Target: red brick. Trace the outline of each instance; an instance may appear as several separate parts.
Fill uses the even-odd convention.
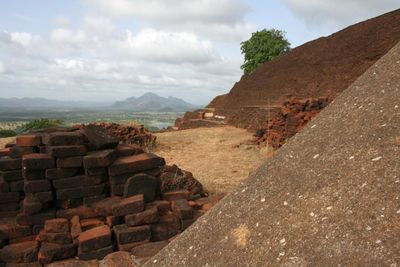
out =
[[[37,213],[41,211],[43,207],[43,205],[39,200],[39,199],[32,194],[30,194],[26,196],[23,201],[23,213],[27,215],[31,215]]]
[[[0,204],[14,202],[19,202],[20,198],[20,193],[18,192],[11,192],[7,193],[0,193]]]
[[[47,180],[41,180],[27,181],[27,179],[24,183],[24,192],[27,193],[33,193],[42,192],[46,192],[51,190],[51,185],[49,181]]]
[[[144,151],[139,145],[131,144],[119,144],[116,149],[117,158],[118,157],[125,157],[139,154],[144,153]]]
[[[163,200],[157,200],[150,203],[146,204],[146,209],[153,207],[157,207],[158,211],[160,215],[164,215],[171,211],[171,206],[169,201]]]
[[[53,210],[48,210],[50,211],[45,211],[33,215],[19,214],[16,217],[16,222],[21,225],[27,225],[44,224],[46,220],[52,219],[55,218],[55,211]]]
[[[10,147],[10,151],[9,156],[12,158],[18,158],[18,159],[25,155],[31,154],[33,153],[37,153],[37,147],[23,147],[15,146],[11,148]]]
[[[94,209],[94,211],[100,216],[110,216],[113,214],[112,209],[113,206],[120,203],[121,202],[121,198],[117,197],[108,197],[110,198],[106,198],[90,206]]]
[[[54,187],[54,188],[59,189],[73,188],[80,187],[91,186],[98,185],[105,182],[106,181],[105,177],[98,176],[96,177],[88,177],[84,175],[80,175],[82,176],[78,176],[61,179],[53,180],[52,183]]]
[[[43,143],[49,146],[64,146],[79,145],[83,145],[84,143],[84,136],[79,132],[54,132],[48,134],[44,136],[43,141]]]
[[[0,171],[0,177],[4,179],[7,182],[22,180],[23,179],[22,174],[22,170],[12,170],[10,171]]]
[[[44,229],[47,233],[65,233],[69,232],[69,222],[67,219],[63,218],[57,218],[55,219],[48,220],[45,222]]]
[[[83,130],[84,134],[88,140],[90,145],[93,150],[112,149],[113,149],[118,145],[119,141],[114,137],[109,135],[105,129],[100,126],[94,125],[87,125]]]
[[[111,190],[111,195],[114,196],[122,196],[124,191],[124,184],[111,184],[110,188]]]
[[[92,260],[94,259],[101,260],[106,256],[114,251],[112,245],[111,245],[109,246],[95,250],[90,251],[86,252],[82,252],[79,247],[78,250],[78,258],[82,260]]]
[[[109,175],[114,176],[123,174],[128,173],[136,173],[144,171],[149,170],[165,165],[165,160],[157,155],[150,153],[143,153],[141,154],[117,159],[109,168]]]
[[[50,169],[54,167],[54,159],[50,156],[46,154],[27,154],[22,157],[22,165],[25,169],[30,170],[39,170]]]
[[[61,158],[57,159],[57,163],[56,164],[58,168],[78,168],[82,166],[83,158],[82,156],[75,156],[77,157]]]
[[[135,242],[123,244],[118,244],[117,242],[117,248],[119,251],[123,251],[130,252],[133,248],[150,242],[150,240],[145,240],[143,241]]]
[[[19,202],[14,202],[16,203],[10,202],[12,203],[0,204],[0,212],[9,212],[16,211],[20,210],[20,206]]]
[[[106,188],[104,184],[98,184],[100,185],[78,187],[74,188],[60,189],[56,191],[56,196],[58,200],[66,200],[70,199],[88,197],[93,196],[100,195],[104,193]]]
[[[180,231],[181,227],[181,223],[178,217],[171,213],[166,214],[162,216],[161,215],[158,223],[151,225],[152,237],[152,241],[160,241],[167,240],[181,232]]]
[[[149,257],[153,257],[154,256],[162,249],[169,244],[168,243],[167,241],[159,241],[157,242],[152,242],[138,246],[132,249],[131,252],[132,255],[139,258]]]
[[[124,223],[124,217],[118,216],[107,216],[105,219],[106,224],[110,227],[114,227],[115,225],[119,225]]]
[[[6,157],[10,156],[11,152],[11,148],[4,148],[0,149],[0,158],[2,157]]]
[[[83,202],[82,198],[77,198],[73,199],[61,200],[56,200],[55,202],[55,206],[60,209],[67,209],[76,208],[82,205],[83,203]]]
[[[181,219],[183,220],[192,219],[193,217],[193,210],[189,205],[187,200],[185,199],[177,199],[179,200],[172,201],[171,204],[171,208],[174,213]]]
[[[183,231],[185,230],[190,226],[197,220],[194,219],[184,219],[186,220],[181,220],[181,230]]]
[[[51,146],[47,147],[47,153],[48,153],[52,156],[58,158],[65,158],[69,157],[82,156],[86,155],[87,151],[86,147],[82,145],[78,146]]]
[[[73,239],[77,238],[82,231],[80,223],[79,216],[73,216],[71,219],[71,235]]]
[[[81,233],[78,237],[79,245],[79,251],[82,252],[87,252],[103,248],[108,246],[111,245],[111,232],[109,227],[105,225],[104,226],[100,226]]]
[[[44,225],[42,224],[35,224],[37,225],[33,225],[32,230],[33,234],[37,236],[37,234],[38,236],[40,232],[44,229]]]
[[[22,175],[24,179],[29,180],[37,180],[46,179],[46,174],[45,176],[46,171],[44,170],[30,170],[22,169]]]
[[[85,168],[85,172],[87,176],[100,175],[107,174],[107,168]]]
[[[180,199],[188,199],[190,194],[189,191],[185,190],[180,190],[178,191],[174,191],[166,192],[162,194],[162,197],[164,200],[173,201]]]
[[[108,149],[110,150],[104,150],[92,152],[90,152],[84,157],[83,162],[85,168],[96,168],[107,167],[111,165],[115,160],[116,158],[116,154],[114,150]]]
[[[10,191],[10,187],[9,183],[4,180],[4,178],[0,177],[0,193],[6,193]]]
[[[42,243],[40,250],[38,254],[38,258],[39,262],[43,264],[47,264],[52,262],[55,261],[74,257],[77,253],[76,248],[73,244],[62,244],[46,243]]]
[[[112,211],[114,216],[123,216],[141,212],[144,210],[144,199],[143,195],[137,195],[122,200],[121,202],[112,206]]]
[[[150,240],[151,234],[151,230],[149,225],[139,226],[133,227],[129,227],[124,224],[120,224],[122,225],[117,225],[113,227],[113,231],[116,238],[118,244],[126,244],[144,241],[146,240]]]
[[[104,258],[104,267],[135,267],[138,266],[134,263],[132,258],[129,252],[119,251],[117,252],[115,252],[108,255]]]
[[[22,135],[16,137],[16,145],[22,147],[28,147],[39,146],[41,143],[41,139],[40,135]]]
[[[13,223],[9,223],[5,224],[0,224],[0,239],[15,239],[32,235],[32,230],[30,226],[26,226],[20,225]]]
[[[30,194],[25,194],[28,195],[26,196],[31,195],[37,198],[42,204],[47,203],[54,200],[53,192],[52,191],[48,191],[46,192],[41,192]]]
[[[103,195],[98,195],[90,197],[84,197],[83,200],[83,205],[88,206],[92,205],[103,200],[107,198],[107,195],[105,194],[101,194]]]
[[[37,256],[39,248],[39,244],[37,242],[33,241],[27,241],[29,242],[18,243],[9,245],[5,247],[1,250],[1,257],[2,261],[9,263],[27,263],[34,262],[37,260]]]
[[[101,219],[95,218],[91,218],[89,219],[82,219],[80,222],[82,230],[82,231],[86,231],[96,227],[104,225],[104,221]]]
[[[35,241],[36,236],[34,235],[29,235],[31,236],[26,236],[13,239],[11,239],[9,240],[9,244],[21,243],[24,242],[31,241]]]
[[[146,202],[150,202],[154,200],[158,186],[158,182],[157,178],[154,177],[146,174],[137,174],[132,177],[128,179],[124,186],[124,193],[123,197],[128,197],[139,194],[143,194],[144,195],[144,199]]]
[[[130,215],[125,216],[125,221],[126,225],[131,226],[131,227],[140,225],[156,223],[159,219],[159,215],[157,207],[153,207],[142,212]]]
[[[46,172],[46,178],[50,180],[53,180],[67,178],[75,176],[78,173],[79,169],[80,168],[56,168],[54,169],[47,169]]]
[[[60,218],[64,218],[69,219],[71,220],[74,216],[78,216],[80,219],[84,219],[98,217],[98,215],[94,210],[94,209],[90,207],[80,206],[78,207],[65,210],[57,210],[57,217]]]
[[[47,265],[46,267],[99,267],[99,262],[96,260],[85,261],[81,260],[73,259],[69,259],[67,260],[57,261]]]
[[[16,143],[14,142],[10,142],[5,144],[5,148],[10,148],[16,146]]]
[[[47,233],[43,229],[37,237],[36,240],[39,241],[43,243],[47,243],[62,244],[60,245],[67,244],[71,244],[72,242],[72,237],[70,233],[69,232],[63,233]]]
[[[10,185],[10,192],[20,192],[24,191],[24,182],[25,181],[22,180],[18,181],[10,182],[9,187]]]
[[[8,157],[0,157],[0,169],[1,171],[5,171],[21,169],[22,167],[22,163],[21,159],[16,159]]]

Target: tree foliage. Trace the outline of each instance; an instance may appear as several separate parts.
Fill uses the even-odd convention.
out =
[[[279,30],[274,29],[268,30],[265,29],[260,31],[253,33],[250,39],[241,43],[241,50],[244,57],[244,64],[240,67],[244,70],[244,74],[248,74],[255,70],[259,65],[265,62],[272,60],[277,57],[289,51],[290,51],[290,43],[286,38],[284,32]]]
[[[21,133],[25,133],[33,130],[44,129],[49,128],[62,126],[65,123],[61,120],[56,119],[40,118],[42,119],[37,119],[29,122],[29,123],[24,124],[17,129],[18,132]]]

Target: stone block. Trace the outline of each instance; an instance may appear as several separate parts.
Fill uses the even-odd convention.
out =
[[[82,219],[80,222],[82,230],[82,231],[86,231],[96,227],[103,226],[104,224],[104,220],[97,218],[91,218],[89,219]]]
[[[107,247],[111,245],[111,232],[109,227],[105,225],[104,226],[100,226],[81,233],[78,237],[79,245],[79,250],[82,254],[83,253],[96,250]]]
[[[19,180],[21,181],[14,181],[9,183],[9,188],[10,192],[20,192],[24,191],[24,180]]]
[[[108,255],[104,258],[104,267],[135,267],[138,266],[134,263],[132,258],[129,252],[121,251],[117,251],[119,252],[115,252]]]
[[[13,202],[19,202],[20,198],[20,193],[18,192],[9,192],[7,193],[0,193],[0,204],[8,203]]]
[[[44,224],[46,220],[47,220],[55,218],[55,211],[53,210],[49,210],[47,211],[43,211],[39,213],[32,215],[27,215],[22,213],[17,215],[16,218],[16,222],[21,225],[27,225]]]
[[[82,156],[86,155],[87,151],[86,147],[82,145],[77,145],[79,146],[51,146],[47,147],[47,153],[49,153],[52,157],[61,158],[65,158],[78,156]]]
[[[84,167],[89,169],[96,168],[108,167],[109,166],[116,160],[116,154],[114,150],[112,149],[107,149],[109,150],[105,150],[90,152],[83,159],[83,163]]]
[[[37,242],[33,241],[30,241],[26,242],[11,244],[3,248],[0,253],[1,260],[7,263],[29,263],[37,261],[37,258],[39,249],[39,245]]]
[[[43,206],[42,202],[38,201],[40,200],[32,194],[29,194],[24,198],[23,203],[23,213],[27,215],[32,215],[36,213],[38,213],[42,210]]]
[[[157,179],[155,177],[145,174],[138,174],[128,179],[124,187],[124,198],[140,194],[144,194],[144,199],[146,202],[150,202],[154,200],[156,194],[158,183]]]
[[[185,190],[180,190],[176,191],[165,192],[162,194],[162,198],[165,200],[170,201],[174,201],[180,199],[188,199],[190,194],[189,191]]]
[[[12,158],[19,159],[25,155],[31,154],[33,153],[37,153],[38,151],[37,147],[23,147],[15,146],[11,148],[10,149],[9,156]]]
[[[28,181],[30,180],[25,180],[24,185],[24,192],[26,193],[30,193],[47,192],[51,190],[51,186],[50,181],[46,180],[36,180]]]
[[[114,251],[112,245],[109,246],[95,250],[84,252],[81,251],[79,247],[78,250],[78,258],[82,260],[86,260],[86,261],[95,259],[100,260],[101,260],[106,256]]]
[[[21,135],[16,137],[16,145],[22,147],[32,147],[41,145],[41,136],[32,134],[33,135]]]
[[[126,225],[131,227],[136,226],[155,223],[159,220],[159,215],[157,207],[152,207],[142,212],[130,215],[125,216],[125,221]]]
[[[22,175],[25,180],[37,180],[46,179],[46,170],[32,170],[22,169]]]
[[[57,164],[57,168],[77,168],[82,167],[83,157],[81,156],[74,156],[76,157],[61,158],[57,159],[56,166]]]
[[[76,131],[74,132],[56,132],[50,133],[45,135],[43,139],[43,143],[49,146],[68,146],[79,145],[83,145],[85,141],[85,139],[81,132]]]
[[[87,260],[89,261],[73,259],[69,259],[67,260],[57,261],[47,265],[46,267],[99,267],[99,262],[96,260]]]
[[[42,230],[38,236],[37,236],[36,240],[42,242],[40,243],[45,243],[62,244],[60,245],[68,244],[72,244],[72,238],[71,233],[68,232],[64,233],[49,233]]]
[[[75,176],[78,173],[79,169],[80,168],[55,168],[53,169],[47,169],[46,172],[46,178],[50,180],[53,180],[67,178]]]
[[[0,224],[0,238],[1,240],[8,239],[15,239],[32,235],[32,229],[30,226],[26,226],[20,225],[13,223],[3,223],[5,224]]]
[[[168,214],[162,216],[161,215],[158,223],[151,225],[152,237],[152,241],[160,241],[167,240],[176,235],[180,233],[181,225],[180,219],[173,214],[172,213],[168,213]]]
[[[22,163],[21,159],[16,159],[8,157],[0,157],[0,171],[7,171],[21,169],[22,167]]]
[[[55,219],[48,220],[45,222],[44,229],[46,233],[65,233],[69,232],[69,222],[67,219],[63,218],[57,218]]]
[[[143,258],[152,257],[154,256],[161,250],[166,246],[168,245],[168,242],[166,241],[159,241],[157,242],[152,242],[138,246],[132,249],[131,252],[132,255],[138,258]]]
[[[123,174],[128,173],[136,173],[144,171],[149,170],[165,165],[165,160],[157,155],[150,153],[144,153],[136,155],[127,157],[120,158],[115,161],[109,168],[109,175],[114,176]]]
[[[90,186],[86,186],[73,188],[63,189],[56,190],[56,196],[58,200],[65,200],[77,198],[89,197],[98,195],[102,195],[105,191],[106,187],[105,188],[105,184],[98,184],[100,185]]]
[[[179,200],[172,201],[171,204],[171,208],[174,213],[181,219],[183,220],[192,219],[193,217],[193,211],[192,207],[190,207],[187,200],[185,199],[177,199]]]
[[[27,193],[26,196],[32,195],[33,196],[37,198],[42,204],[50,202],[54,200],[54,196],[52,191],[48,191],[46,192],[40,192],[31,194]]]
[[[87,176],[100,175],[106,174],[107,176],[107,168],[85,168],[85,173]]]
[[[134,227],[129,227],[124,224],[120,224],[122,225],[117,225],[113,227],[113,232],[116,238],[118,244],[126,244],[130,243],[141,242],[146,240],[150,240],[151,236],[151,229],[149,225],[138,226]]]
[[[54,167],[54,160],[50,155],[44,154],[27,154],[22,157],[22,166],[27,170],[39,170],[50,169]]]
[[[64,244],[46,243],[42,243],[38,255],[38,259],[40,263],[44,264],[48,264],[54,261],[71,258],[75,256],[77,253],[76,247],[72,244]]]
[[[4,179],[7,182],[18,181],[23,179],[22,174],[22,170],[12,170],[10,171],[0,171],[0,177]]]
[[[71,235],[73,239],[77,238],[82,231],[80,223],[79,216],[73,216],[71,219]]]
[[[100,126],[94,125],[87,125],[83,130],[84,134],[88,140],[91,149],[94,150],[113,149],[118,145],[119,141],[114,137],[109,135],[105,129]]]
[[[9,212],[16,211],[20,210],[20,206],[19,202],[12,202],[10,203],[0,204],[0,212]]]

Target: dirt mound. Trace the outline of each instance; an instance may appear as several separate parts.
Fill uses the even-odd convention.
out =
[[[400,166],[398,158],[400,151],[399,127],[400,123],[400,43],[319,114],[299,133],[280,149],[243,184],[219,203],[205,216],[163,250],[145,266],[338,266],[400,266],[399,222],[400,212],[399,200],[400,192]]]
[[[212,101],[209,106],[216,109],[215,114],[227,116],[228,123],[241,127],[247,127],[249,117],[255,122],[251,126],[255,123],[262,127],[265,122],[263,115],[263,106],[278,105],[289,95],[304,98],[312,97],[317,98],[322,96],[335,97],[349,86],[372,65],[392,48],[400,39],[400,9],[349,27],[328,37],[324,37],[308,43],[294,49],[289,53],[271,62],[266,63],[249,75],[243,76],[227,95],[219,96]],[[261,108],[259,120],[255,117],[254,111],[249,111],[249,108],[253,110],[257,106]]]

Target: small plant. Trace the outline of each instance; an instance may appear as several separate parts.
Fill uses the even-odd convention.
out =
[[[16,132],[13,130],[0,130],[0,138],[12,137],[16,136]]]
[[[23,125],[17,128],[17,132],[20,133],[25,133],[34,130],[45,129],[49,128],[62,126],[64,123],[62,120],[56,119],[40,118],[42,119],[37,119]]]

